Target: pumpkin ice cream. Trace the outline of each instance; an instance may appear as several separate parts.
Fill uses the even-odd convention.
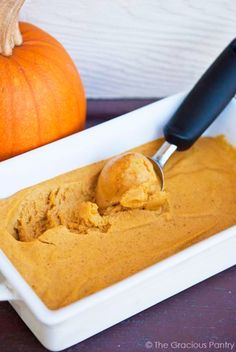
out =
[[[142,154],[133,152],[129,152],[118,156],[108,161],[102,170],[99,176],[96,189],[96,202],[101,209],[105,209],[119,205],[128,208],[141,208],[158,209],[165,203],[166,197],[165,192],[160,192],[160,182],[154,170],[152,163]]]
[[[0,247],[29,284],[50,309],[56,309],[66,305],[123,279],[187,247],[220,231],[236,224],[236,150],[221,137],[216,138],[202,138],[188,151],[175,154],[169,161],[165,168],[166,192],[160,192],[160,186],[152,167],[142,156],[137,160],[133,153],[138,152],[148,156],[153,154],[162,141],[152,142],[138,148],[122,157],[117,157],[118,163],[108,163],[104,169],[105,161],[90,165],[21,191],[7,199],[0,200]]]

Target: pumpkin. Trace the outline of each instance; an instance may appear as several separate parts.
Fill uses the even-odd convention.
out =
[[[0,161],[53,141],[78,131],[84,127],[86,111],[86,103],[84,91],[80,76],[71,58],[60,43],[44,31],[31,24],[25,23],[18,24],[18,13],[25,0],[0,0]]]

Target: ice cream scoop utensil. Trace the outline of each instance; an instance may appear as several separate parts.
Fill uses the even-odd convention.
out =
[[[176,150],[181,151],[188,150],[224,109],[236,93],[236,39],[234,39],[224,50],[199,80],[187,96],[172,117],[164,127],[164,133],[165,141],[155,154],[150,159],[154,166],[154,168],[161,180],[161,188],[164,189],[164,176],[163,167],[171,156]]]

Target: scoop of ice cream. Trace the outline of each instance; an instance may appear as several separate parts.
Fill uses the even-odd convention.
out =
[[[160,207],[166,199],[165,192],[161,192],[160,187],[160,182],[155,172],[151,161],[143,155],[135,152],[129,152],[116,157],[107,162],[102,170],[98,179],[96,191],[96,201],[99,207],[104,209],[112,206],[119,205],[128,208],[137,208],[141,207],[148,208],[153,208]]]

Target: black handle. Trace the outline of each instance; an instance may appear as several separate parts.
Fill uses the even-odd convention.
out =
[[[178,150],[185,150],[191,147],[194,142],[198,139],[207,128],[216,118],[226,106],[236,93],[236,39],[234,39],[225,49],[200,79],[188,95],[164,128],[164,135],[166,140],[170,143],[176,145]]]

